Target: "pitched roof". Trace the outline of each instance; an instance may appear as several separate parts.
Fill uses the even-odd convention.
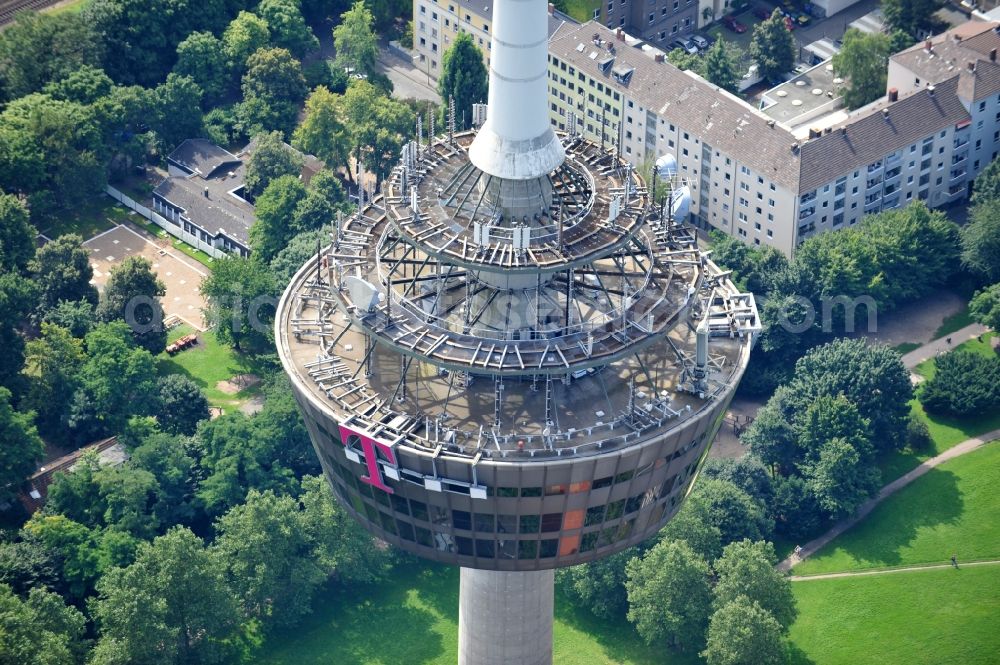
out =
[[[758,173],[793,191],[798,189],[798,157],[791,149],[796,140],[791,133],[745,102],[690,72],[683,72],[668,62],[657,62],[654,58],[660,51],[641,44],[634,46],[616,39],[616,33],[595,21],[577,26],[567,25],[554,36],[549,45],[550,53],[582,70],[651,111],[695,134],[714,148],[734,157]],[[594,35],[615,45],[615,66],[602,71],[589,54],[603,50],[594,44]],[[613,70],[631,66],[635,71],[624,83],[614,77]]]
[[[208,140],[199,138],[197,139],[186,139],[168,155],[168,160],[173,161],[192,173],[196,173],[206,178],[211,177],[217,169],[223,166],[229,166],[239,164],[239,158]]]
[[[882,159],[885,155],[910,145],[937,131],[971,118],[957,95],[958,77],[953,77],[931,90],[924,89],[902,98],[894,103],[884,103],[867,107],[862,115],[853,117],[827,134],[805,143],[801,148],[801,176],[799,192],[808,192],[828,182],[835,177]],[[883,116],[883,110],[888,110],[888,116]]]
[[[1000,92],[1000,66],[996,61],[996,52],[1000,50],[1000,23],[990,22],[968,22],[917,44],[890,57],[894,62],[912,72],[925,83],[938,84],[961,74],[963,78],[958,91],[964,99],[977,100]],[[975,65],[975,73],[970,73],[968,67],[971,62]]]
[[[250,203],[229,192],[243,186],[244,169],[241,165],[232,178],[217,178],[203,179],[196,176],[168,178],[157,186],[153,193],[185,211],[185,217],[214,236],[222,233],[243,245],[248,247],[248,231],[255,219],[254,208]]]

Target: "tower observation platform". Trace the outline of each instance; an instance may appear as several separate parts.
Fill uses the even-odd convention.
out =
[[[699,245],[695,235],[656,201],[644,180],[611,149],[572,135],[556,135],[547,122],[544,0],[497,0],[495,8],[488,116],[481,129],[412,140],[379,194],[333,225],[329,243],[295,275],[280,301],[276,317],[276,345],[327,478],[345,509],[379,538],[428,559],[461,566],[460,664],[551,663],[552,569],[592,561],[648,539],[674,515],[688,494],[743,372],[760,325],[754,297],[740,291]]]

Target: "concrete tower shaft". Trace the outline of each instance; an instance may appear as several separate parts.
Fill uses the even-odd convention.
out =
[[[546,0],[497,0],[494,4],[490,64],[487,120],[469,150],[469,157],[473,164],[487,174],[503,179],[524,180],[544,177],[563,163],[565,155],[562,145],[550,126],[547,107],[548,23]]]

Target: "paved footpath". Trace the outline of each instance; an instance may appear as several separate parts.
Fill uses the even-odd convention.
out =
[[[980,324],[971,324],[949,335],[929,342],[902,356],[903,364],[907,369],[911,370],[924,361],[947,352],[964,342],[986,333],[989,329]],[[951,339],[951,344],[948,343],[947,339]]]
[[[794,582],[850,577],[867,576],[906,572],[952,568],[952,563],[942,564],[921,565],[888,569],[852,571],[801,576],[790,576],[789,579]],[[976,566],[983,566],[1000,564],[1000,560],[994,559],[969,562],[965,563],[959,563],[959,569]]]
[[[798,554],[793,554],[777,565],[778,571],[789,572],[793,566],[816,552],[835,538],[861,521],[882,501],[937,466],[949,460],[971,452],[1000,437],[1000,428],[963,441],[939,455],[929,459],[899,478],[885,485],[876,496],[864,503],[856,514],[834,525],[829,531],[802,546]]]

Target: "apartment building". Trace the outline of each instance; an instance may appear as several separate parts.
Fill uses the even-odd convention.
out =
[[[550,41],[550,119],[557,128],[569,131],[573,122],[578,132],[612,147],[637,166],[664,154],[672,154],[678,162],[678,178],[692,190],[692,222],[705,229],[720,229],[751,244],[772,246],[789,255],[807,236],[856,224],[866,214],[901,206],[917,198],[936,208],[966,197],[974,175],[992,159],[1000,142],[1000,67],[995,72],[991,45],[974,65],[939,67],[935,76],[911,63],[904,52],[893,61],[913,81],[904,89],[899,83],[882,100],[852,113],[841,107],[836,87],[841,84],[827,62],[766,94],[764,108],[756,108],[690,72],[681,71],[664,60],[663,52],[642,41],[594,22],[562,29]],[[994,28],[964,28],[979,35],[978,50],[1000,40]]]
[[[795,225],[788,221],[798,201],[799,154],[791,148],[796,140],[792,133],[740,99],[716,87],[691,72],[683,72],[664,60],[663,53],[619,31],[612,31],[594,22],[561,30],[550,42],[550,119],[557,128],[568,131],[571,116],[576,124],[576,131],[593,140],[619,146],[623,156],[638,167],[665,154],[674,154],[678,164],[678,178],[692,190],[692,221],[704,228],[717,228],[753,244],[773,246],[790,255],[796,243]]]
[[[440,75],[444,53],[460,32],[468,32],[483,55],[484,62],[488,69],[490,62],[491,38],[490,28],[492,22],[493,0],[415,0],[413,4],[413,22],[414,26],[413,47],[417,54],[415,64],[431,78],[436,80]],[[567,22],[574,23],[569,17],[559,12],[550,3],[548,22],[550,39],[559,28]]]
[[[666,46],[672,41],[680,37],[691,33],[704,23],[702,3],[697,0],[602,0],[601,8],[595,10],[593,18],[609,28],[624,28],[648,41]]]

